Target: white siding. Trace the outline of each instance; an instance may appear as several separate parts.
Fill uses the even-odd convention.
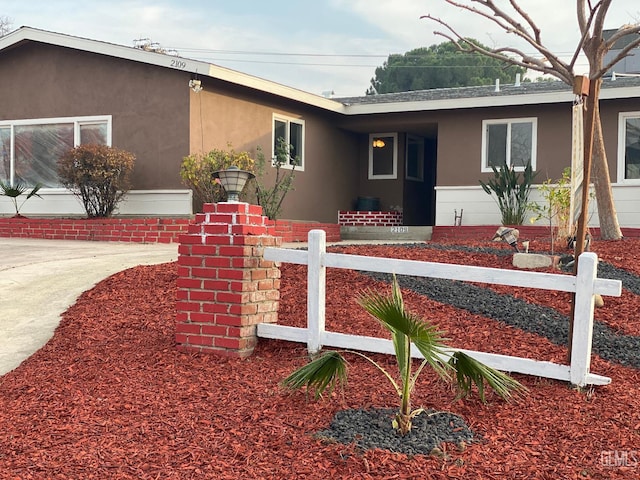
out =
[[[153,216],[187,216],[192,214],[192,190],[135,190],[129,192],[120,204],[116,213],[120,215]],[[41,198],[33,197],[24,203],[20,210],[21,214],[27,216],[86,216],[84,209],[78,199],[68,191],[62,190],[51,190],[40,193]],[[13,204],[9,198],[0,196],[0,216],[11,216],[16,213]],[[26,196],[18,197],[18,206]]]
[[[435,225],[442,226],[454,225],[454,210],[464,210],[462,221],[462,225],[497,225],[502,223],[498,206],[493,197],[485,193],[480,186],[448,187],[441,186],[436,188],[436,214]],[[640,186],[624,185],[612,185],[613,195],[621,227],[627,227],[640,228]],[[598,227],[599,225],[595,200],[590,202],[590,219],[589,226]],[[542,201],[538,191],[534,188],[531,193],[530,201]],[[543,219],[539,224],[546,224]]]

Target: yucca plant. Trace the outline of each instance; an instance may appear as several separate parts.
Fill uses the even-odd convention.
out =
[[[358,303],[384,327],[391,333],[398,369],[397,379],[379,364],[365,354],[351,350],[326,352],[306,365],[295,371],[283,381],[284,386],[290,389],[298,389],[305,387],[318,399],[327,389],[331,390],[338,384],[345,384],[347,379],[347,363],[343,354],[347,353],[361,357],[373,364],[392,384],[400,400],[400,408],[393,421],[394,427],[402,436],[410,432],[413,418],[422,412],[421,408],[411,409],[411,396],[418,377],[426,365],[430,366],[445,380],[455,379],[461,396],[469,395],[475,383],[480,399],[485,402],[485,382],[502,398],[508,400],[514,396],[524,394],[526,388],[509,376],[490,367],[459,351],[452,354],[447,362],[446,347],[443,341],[442,334],[437,328],[405,309],[399,283],[394,275],[391,295],[387,296],[371,291],[366,292],[358,298]],[[421,352],[424,358],[418,369],[413,372],[411,354],[412,343]]]
[[[34,196],[41,198],[38,192],[42,186],[39,182],[32,187],[30,192],[27,194],[25,199],[18,205],[18,198],[28,190],[28,186],[19,180],[15,185],[12,185],[8,182],[4,182],[0,181],[0,188],[2,195],[11,198],[13,204],[15,209],[15,216],[20,218],[20,210],[26,201]]]
[[[524,223],[526,212],[529,207],[529,196],[533,180],[538,173],[534,174],[530,162],[528,162],[524,169],[522,177],[518,174],[512,166],[507,166],[506,163],[499,167],[492,166],[494,177],[487,182],[480,181],[480,185],[486,193],[490,195],[495,194],[497,203],[501,213],[501,220],[503,225],[521,225]]]

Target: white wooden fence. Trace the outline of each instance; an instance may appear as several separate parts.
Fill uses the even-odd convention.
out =
[[[610,383],[610,378],[590,373],[594,304],[594,295],[621,296],[621,281],[597,278],[597,256],[589,251],[579,256],[578,276],[436,263],[419,261],[327,253],[325,231],[313,230],[308,233],[308,251],[277,248],[266,248],[264,254],[265,259],[274,261],[308,265],[307,329],[273,324],[261,324],[256,328],[259,337],[307,343],[309,352],[315,353],[325,346],[380,353],[394,354],[391,340],[325,331],[326,271],[327,267],[466,281],[571,292],[575,292],[575,311],[572,344],[571,366],[525,358],[459,349],[489,366],[508,372],[514,372],[567,381],[580,386],[589,384],[602,385]],[[416,358],[423,358],[415,347],[412,351]],[[449,354],[458,349],[449,349]]]

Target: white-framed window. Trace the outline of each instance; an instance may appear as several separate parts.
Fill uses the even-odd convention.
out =
[[[424,181],[424,161],[425,143],[423,138],[421,137],[409,134],[407,137],[406,154],[405,177],[407,180],[420,181]]]
[[[300,171],[304,171],[304,143],[305,139],[304,128],[304,120],[288,118],[280,115],[273,115],[273,122],[272,153],[272,158],[276,158],[276,153],[279,142],[283,141],[289,145],[289,159],[286,164],[282,165],[283,168],[294,168]]]
[[[380,133],[378,134],[370,134],[369,139],[369,152],[368,179],[397,179],[397,133]]]
[[[111,116],[93,116],[91,117],[75,117],[0,121],[0,180],[14,185],[19,182],[29,185],[42,184],[44,188],[58,188],[62,187],[57,175],[57,161],[66,151],[80,144],[94,143],[111,145]]]
[[[619,114],[618,159],[618,182],[640,184],[640,112],[624,112]]]
[[[515,119],[506,119],[484,120],[482,124],[482,172],[491,172],[493,167],[500,168],[504,163],[518,171],[523,171],[528,163],[531,163],[532,170],[536,170],[537,128],[537,118],[517,118]]]

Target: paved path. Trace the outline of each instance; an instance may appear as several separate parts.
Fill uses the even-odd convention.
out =
[[[178,244],[145,244],[0,238],[0,376],[12,370],[41,347],[51,338],[63,312],[67,310],[81,294],[112,274],[137,265],[147,265],[176,261]]]

